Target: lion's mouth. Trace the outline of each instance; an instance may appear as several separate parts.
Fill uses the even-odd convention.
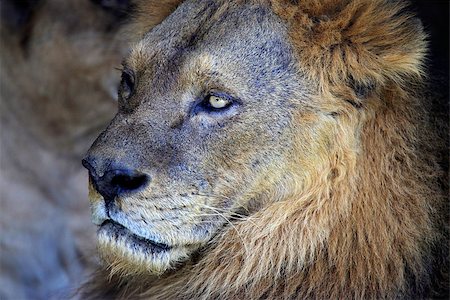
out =
[[[105,220],[101,225],[99,229],[99,233],[106,234],[116,241],[125,241],[127,244],[132,245],[133,248],[139,248],[148,252],[154,253],[166,252],[173,248],[166,244],[160,243],[144,238],[133,233],[125,227],[118,223],[111,220]]]

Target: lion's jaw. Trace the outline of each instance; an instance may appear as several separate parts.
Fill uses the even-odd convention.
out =
[[[127,228],[113,221],[106,221],[99,227],[98,234],[98,247],[103,259],[111,268],[111,274],[119,273],[122,276],[131,275],[154,274],[158,275],[163,273],[169,268],[173,266],[175,262],[184,261],[192,251],[188,245],[171,246],[158,243],[151,239],[144,238],[136,234]],[[116,255],[120,252],[120,256]]]
[[[107,207],[105,199],[95,189],[92,184],[89,184],[89,195],[91,206],[92,222],[98,226],[97,236],[98,240],[97,246],[102,259],[109,266],[113,274],[117,273],[122,276],[137,275],[161,274],[171,268],[175,267],[177,263],[185,261],[189,255],[209,241],[215,231],[211,224],[221,224],[220,220],[210,219],[209,224],[199,227],[194,223],[189,227],[189,223],[193,222],[195,213],[180,216],[178,210],[166,210],[170,215],[148,210],[139,214],[141,222],[136,222],[132,216],[125,214],[115,206]],[[116,201],[130,201],[130,199],[116,199]],[[185,227],[181,225],[185,222]]]

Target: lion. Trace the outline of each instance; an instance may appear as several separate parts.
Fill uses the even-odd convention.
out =
[[[100,131],[105,128],[114,113],[117,102],[117,87],[120,81],[120,73],[113,68],[120,65],[121,59],[128,49],[122,31],[127,23],[127,1],[114,2],[83,0],[48,0],[16,1],[1,1],[0,35],[0,93],[1,97],[0,118],[0,208],[0,299],[62,299],[69,289],[76,289],[97,263],[93,258],[95,251],[95,230],[89,224],[89,205],[83,201],[88,195],[86,184],[87,176],[79,162]]]
[[[98,137],[82,162],[89,171],[89,194],[93,222],[98,225],[97,240],[99,253],[104,265],[83,289],[83,297],[95,299],[296,299],[411,298],[435,296],[441,269],[446,270],[446,214],[448,209],[443,178],[436,156],[436,135],[428,118],[427,99],[422,97],[427,49],[426,35],[419,20],[409,13],[404,3],[381,0],[331,0],[321,1],[253,0],[185,1],[143,1],[137,9],[135,32],[140,37],[124,61],[117,113],[106,130]]]

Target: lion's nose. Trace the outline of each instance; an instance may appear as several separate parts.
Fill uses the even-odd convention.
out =
[[[150,181],[150,177],[146,174],[133,169],[125,168],[114,168],[112,167],[104,171],[104,173],[100,176],[95,166],[90,159],[83,159],[82,163],[89,171],[90,178],[96,189],[105,199],[105,201],[111,201],[117,196],[124,194],[132,194],[144,188]]]

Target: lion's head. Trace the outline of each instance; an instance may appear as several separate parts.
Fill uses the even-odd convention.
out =
[[[271,295],[272,291],[262,288],[268,278],[279,279],[304,270],[320,257],[331,257],[347,247],[361,256],[351,237],[339,235],[365,223],[361,218],[370,218],[369,227],[378,218],[396,223],[394,216],[374,213],[379,200],[364,201],[360,199],[388,199],[394,214],[399,213],[396,202],[404,195],[413,197],[413,215],[424,218],[413,227],[413,237],[429,231],[429,215],[421,197],[428,195],[429,190],[423,182],[413,186],[422,165],[413,162],[414,171],[405,170],[401,165],[417,159],[410,151],[412,141],[405,141],[402,135],[416,135],[415,100],[409,100],[407,87],[420,78],[422,60],[426,49],[421,24],[402,11],[403,5],[381,1],[274,1],[189,1],[181,3],[173,13],[152,29],[148,27],[152,4],[143,5],[138,19],[143,36],[124,61],[118,113],[94,144],[83,162],[90,172],[90,197],[94,222],[99,226],[98,241],[101,255],[114,274],[149,277],[153,274],[177,277],[179,281],[189,282],[189,277],[197,276],[197,292],[211,296],[214,291],[259,288],[259,295]],[[400,256],[405,255],[402,247],[421,246],[419,241],[406,239],[398,242]],[[395,280],[403,276],[394,269],[386,272]],[[180,279],[172,271],[180,268],[187,275]],[[357,215],[353,210],[369,210],[368,214]],[[364,227],[371,239],[375,229]],[[168,6],[175,7],[178,1],[169,1]],[[394,176],[401,184],[388,182]],[[391,166],[392,175],[382,173]],[[384,263],[395,261],[391,255]]]
[[[165,271],[197,250],[238,216],[251,214],[268,200],[275,201],[296,192],[296,186],[302,185],[305,175],[317,166],[312,162],[331,142],[334,119],[330,111],[316,111],[311,95],[314,85],[299,73],[294,52],[289,41],[286,27],[268,7],[257,5],[233,6],[219,11],[219,4],[187,2],[139,42],[125,61],[118,114],[90,151],[86,163],[91,172],[92,185],[103,197],[92,196],[95,219],[98,225],[102,224],[99,236],[100,245],[107,257],[120,253],[125,261],[157,273]],[[191,20],[185,27],[186,19]]]

